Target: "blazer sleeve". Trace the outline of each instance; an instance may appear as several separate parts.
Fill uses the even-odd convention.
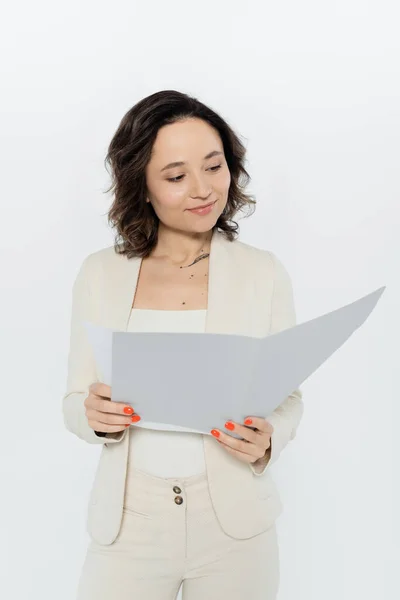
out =
[[[276,462],[282,451],[295,436],[304,411],[301,389],[297,388],[265,419],[275,428],[271,437],[271,444],[265,455],[249,466],[255,475],[262,475],[272,465]],[[270,335],[296,325],[296,319],[293,290],[291,280],[285,267],[270,250],[269,254],[274,266],[274,285],[272,298]]]
[[[98,435],[89,425],[86,416],[84,402],[89,392],[89,387],[93,382],[98,381],[93,353],[83,323],[85,321],[91,321],[94,308],[94,300],[90,285],[90,276],[93,270],[93,255],[89,255],[84,260],[76,276],[72,290],[72,303],[70,327],[70,338],[68,359],[66,391],[62,399],[62,407],[64,422],[66,429],[81,439],[91,444],[106,444],[120,442],[127,433],[128,428],[121,432]]]

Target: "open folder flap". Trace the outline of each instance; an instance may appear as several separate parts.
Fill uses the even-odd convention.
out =
[[[213,427],[222,427],[227,419],[241,423],[248,414],[264,416],[271,414],[282,402],[291,393],[326,361],[365,321],[377,303],[386,287],[382,287],[352,303],[314,319],[274,334],[259,338],[249,336],[211,333],[174,333],[113,331],[85,321],[85,325],[103,383],[111,384],[113,401],[131,404],[142,419],[135,427],[194,432],[209,434]]]

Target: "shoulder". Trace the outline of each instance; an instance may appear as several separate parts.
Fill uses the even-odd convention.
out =
[[[97,250],[89,254],[84,258],[83,263],[88,270],[97,269],[101,266],[125,262],[128,258],[126,256],[118,253],[116,248],[118,247],[114,246],[108,246]]]
[[[248,262],[249,266],[254,266],[258,271],[260,270],[265,274],[274,278],[277,277],[285,277],[288,273],[283,263],[273,251],[269,249],[263,249],[237,239],[233,242],[232,242],[235,253],[242,256],[245,261]]]
[[[242,269],[246,279],[251,274],[257,294],[261,298],[265,297],[272,298],[274,302],[274,311],[278,305],[281,310],[289,312],[293,304],[293,284],[289,271],[282,260],[278,257],[276,253],[269,249],[264,249],[235,240],[236,252],[245,258],[242,262]]]
[[[86,281],[90,286],[95,285],[104,280],[105,274],[116,271],[118,272],[120,267],[124,265],[128,259],[127,259],[126,255],[119,254],[116,249],[117,247],[113,245],[101,248],[85,256],[81,263],[77,278]]]

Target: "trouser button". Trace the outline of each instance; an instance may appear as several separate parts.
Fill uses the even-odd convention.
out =
[[[176,504],[181,505],[183,502],[183,498],[180,496],[176,496],[175,499],[174,498]]]

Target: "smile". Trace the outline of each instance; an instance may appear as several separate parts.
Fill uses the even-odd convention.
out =
[[[209,214],[212,210],[217,201],[214,201],[213,203],[197,208],[192,209],[188,209],[188,211],[195,214],[202,215]]]

